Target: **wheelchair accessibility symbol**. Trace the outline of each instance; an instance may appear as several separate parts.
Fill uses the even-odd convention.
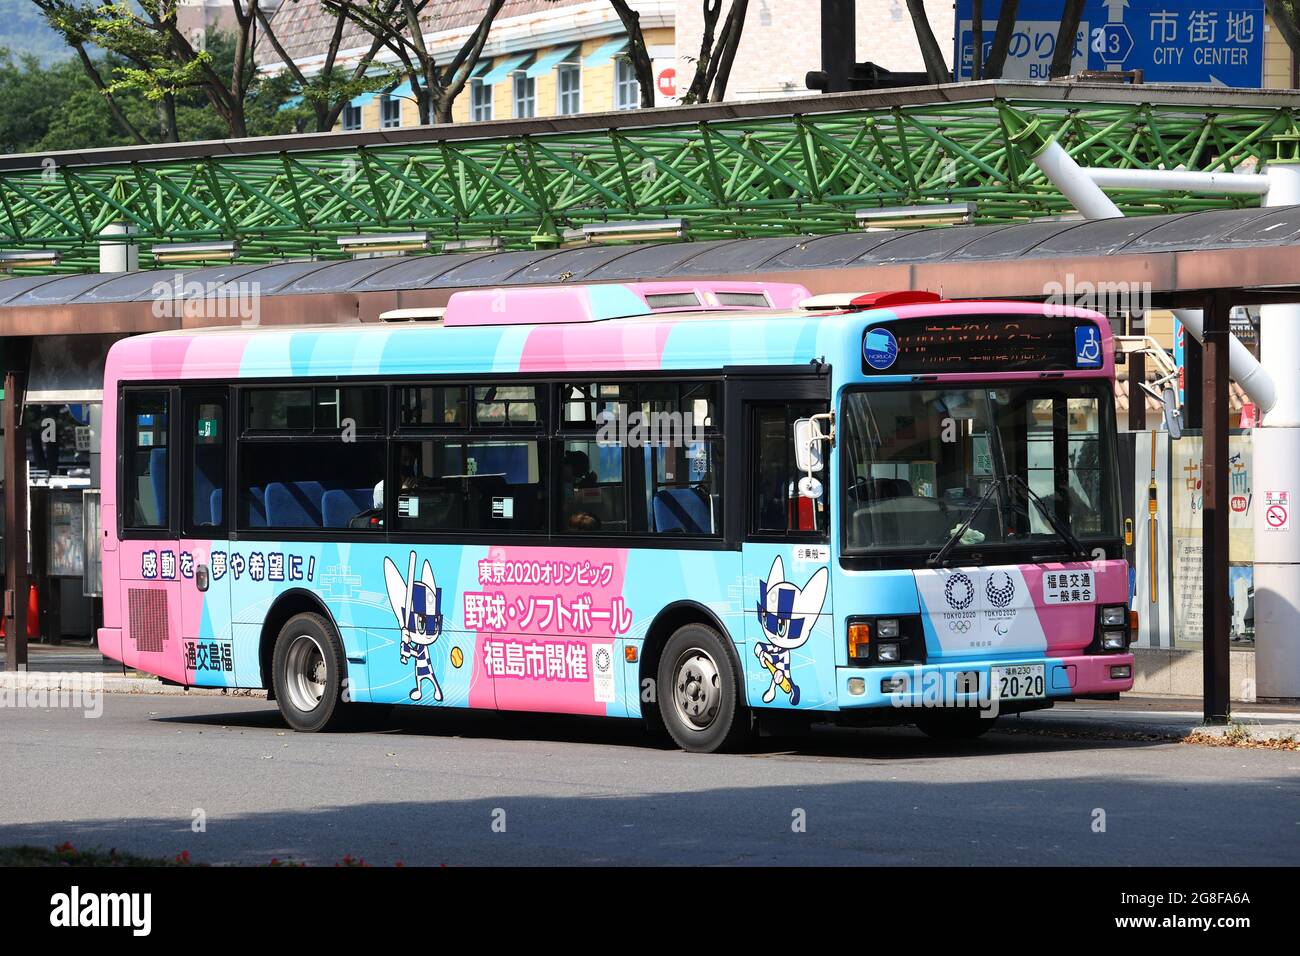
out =
[[[1076,368],[1100,368],[1102,364],[1102,356],[1100,332],[1096,326],[1092,325],[1076,326],[1075,331],[1076,353]]]

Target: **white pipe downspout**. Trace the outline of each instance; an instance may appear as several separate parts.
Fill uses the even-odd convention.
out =
[[[1184,191],[1234,195],[1263,195],[1269,191],[1270,181],[1268,175],[1177,170],[1119,169],[1089,167],[1082,170],[1101,189],[1124,190]]]
[[[1011,138],[1022,138],[1029,141],[1022,144],[1031,153],[1033,162],[1086,219],[1122,218],[1124,214],[1087,172],[1083,170],[1053,138],[1043,139],[1034,122],[1027,126],[1017,116],[1013,122],[1021,127]],[[1277,390],[1273,379],[1236,336],[1229,335],[1229,373],[1263,413],[1270,412],[1276,403]],[[1172,312],[1197,343],[1203,340],[1204,323],[1201,310],[1176,309]],[[1003,116],[1012,115],[1008,109]]]

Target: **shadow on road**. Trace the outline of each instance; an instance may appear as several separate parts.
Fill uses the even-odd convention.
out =
[[[742,753],[760,758],[785,756],[890,759],[902,760],[938,756],[953,758],[1003,753],[1067,752],[1102,748],[1136,748],[1160,745],[1169,741],[1120,739],[1110,740],[1036,733],[1032,725],[1010,717],[1002,717],[995,728],[981,738],[971,741],[942,741],[929,738],[910,726],[861,728],[820,725],[803,734],[754,735]],[[421,737],[449,737],[482,740],[530,741],[621,746],[645,749],[676,750],[676,746],[665,736],[652,735],[640,720],[599,718],[564,715],[398,707],[361,729],[342,731],[349,735],[363,733]],[[273,703],[255,710],[223,711],[215,708],[207,713],[152,717],[159,722],[282,731],[286,727]]]

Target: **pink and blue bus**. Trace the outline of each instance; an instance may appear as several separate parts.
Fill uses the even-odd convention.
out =
[[[925,292],[811,297],[801,286],[716,281],[472,290],[454,293],[445,308],[382,323],[188,330],[131,337],[112,346],[105,378],[103,528],[104,619],[100,650],[128,666],[189,687],[266,688],[292,729],[319,732],[398,705],[641,718],[692,752],[730,747],[757,726],[910,723],[937,737],[975,737],[1002,715],[1130,690],[1133,664],[1120,512],[1110,327],[1097,312],[1012,302],[950,302]]]

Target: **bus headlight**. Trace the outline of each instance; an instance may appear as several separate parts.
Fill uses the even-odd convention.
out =
[[[1122,605],[1113,605],[1111,606],[1104,606],[1101,610],[1101,623],[1103,627],[1110,628],[1116,628],[1125,627],[1128,622],[1128,608]]]
[[[877,646],[877,660],[883,663],[890,663],[900,661],[900,647],[897,643],[882,644]]]
[[[896,617],[895,618],[879,619],[877,622],[877,633],[879,638],[883,640],[888,639],[897,639],[899,636],[899,621]]]
[[[1127,635],[1126,631],[1112,631],[1108,630],[1103,632],[1102,637],[1102,649],[1113,651],[1117,650],[1121,651],[1125,649],[1127,645]]]

